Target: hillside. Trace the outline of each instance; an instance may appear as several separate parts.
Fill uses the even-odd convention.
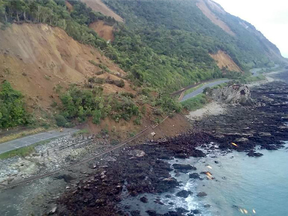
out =
[[[64,89],[69,87],[70,84],[83,85],[91,77],[95,76],[96,73],[104,70],[97,66],[93,65],[89,61],[93,60],[95,62],[106,66],[114,73],[124,77],[127,74],[110,60],[104,56],[95,48],[81,44],[70,37],[62,30],[58,28],[53,28],[47,25],[41,24],[25,24],[19,25],[13,24],[12,27],[5,30],[0,30],[0,48],[1,46],[0,59],[1,63],[0,68],[1,73],[0,82],[7,80],[18,90],[22,92],[28,99],[29,106],[40,106],[45,109],[49,108],[53,101],[57,99],[57,93],[55,89],[60,86]],[[104,94],[119,92],[117,91],[136,93],[129,86],[128,82],[125,80],[126,86],[123,88],[108,84],[103,84]],[[110,79],[119,79],[118,76],[109,73]],[[98,77],[107,77],[107,75],[103,74]]]
[[[15,102],[24,99],[28,112],[40,118],[55,118],[58,126],[69,126],[87,121],[100,124],[102,129],[107,125],[114,126],[118,123],[129,131],[134,127],[139,129],[141,124],[158,122],[166,115],[174,111],[181,112],[181,106],[170,97],[169,93],[197,82],[229,76],[230,72],[239,76],[246,74],[251,67],[269,67],[282,63],[283,59],[278,49],[250,24],[225,12],[219,5],[209,0],[173,1],[152,1],[82,0],[60,0],[40,1],[0,0],[0,34],[0,82],[4,84],[5,92],[17,95]],[[9,111],[11,103],[0,98],[0,102],[5,104],[0,111],[0,119],[7,115],[5,125],[9,125]],[[19,92],[13,92],[6,80]]]
[[[193,55],[190,50],[204,49],[206,53],[214,54],[220,51],[226,52],[240,68],[245,69],[256,67],[268,66],[275,62],[279,63],[285,61],[281,55],[277,47],[265,38],[255,27],[239,18],[225,12],[221,6],[210,0],[172,1],[174,0],[162,1],[127,1],[105,0],[104,2],[121,16],[125,19],[127,26],[142,38],[143,41],[159,54],[163,53],[170,56],[180,55],[185,58],[197,58],[196,54]],[[208,59],[201,59],[202,62],[208,62]],[[185,43],[185,50],[183,50],[183,43]],[[165,41],[169,40],[169,44]]]

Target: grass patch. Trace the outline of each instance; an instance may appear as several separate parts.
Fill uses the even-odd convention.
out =
[[[51,141],[57,138],[52,138],[52,139],[41,141],[36,143],[29,146],[24,147],[9,151],[2,154],[0,154],[0,160],[5,160],[3,159],[11,158],[16,156],[23,157],[27,156],[35,152],[35,147],[41,145],[49,143]]]
[[[81,135],[89,134],[89,130],[87,129],[83,129],[81,130],[76,132],[71,136],[76,137],[78,136]]]
[[[201,108],[206,104],[207,104],[208,101],[206,95],[202,93],[202,94],[199,95],[193,98],[187,100],[181,103],[183,107],[184,108],[189,111],[194,111]]]
[[[26,131],[13,134],[5,136],[1,138],[0,139],[0,144],[6,142],[20,138],[26,136],[31,135],[45,131],[47,130],[44,128],[37,128],[35,129],[34,129]]]
[[[252,83],[254,82],[266,80],[266,77],[263,75],[259,75],[257,76],[251,76],[245,77],[239,80],[240,83],[245,84]]]

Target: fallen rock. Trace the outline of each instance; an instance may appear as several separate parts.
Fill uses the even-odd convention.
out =
[[[176,208],[176,212],[180,214],[183,214],[189,212],[189,211],[185,209],[180,207],[181,208]]]
[[[247,155],[250,157],[260,157],[264,155],[261,153],[256,152],[252,150],[251,149]]]
[[[148,203],[148,199],[146,197],[142,197],[141,196],[140,201],[144,203]]]
[[[248,142],[250,140],[247,138],[244,137],[236,139],[236,143],[239,142]]]
[[[134,150],[133,150],[129,152],[129,155],[135,157],[139,158],[145,156],[145,152],[141,150],[136,150],[138,149]]]
[[[56,213],[57,209],[57,206],[53,206],[49,212],[48,211],[48,215],[52,215]]]
[[[197,173],[191,173],[193,174],[189,174],[189,178],[198,179],[200,179],[200,175]]]
[[[177,194],[176,192],[176,196],[186,198],[193,193],[190,191],[182,190],[183,191],[179,191]]]
[[[136,210],[134,211],[132,211],[130,212],[131,216],[140,216],[140,211]]]
[[[201,211],[197,209],[195,210],[191,210],[191,213],[196,214],[201,214]]]
[[[196,195],[199,197],[203,197],[208,195],[204,192],[200,192]]]
[[[196,170],[196,168],[188,164],[174,164],[172,165],[174,169],[183,170]]]
[[[265,137],[269,137],[272,136],[271,133],[267,132],[259,132],[259,136]]]
[[[157,216],[157,215],[156,211],[152,210],[147,210],[146,213],[150,216]]]

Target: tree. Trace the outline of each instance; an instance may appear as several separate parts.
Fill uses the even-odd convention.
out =
[[[23,96],[20,92],[13,89],[9,82],[5,81],[0,87],[1,87],[0,96],[0,128],[3,128],[14,127],[14,126],[26,124],[28,119],[24,106]]]
[[[24,10],[26,5],[24,1],[22,0],[12,0],[7,4],[9,4],[9,8],[11,8],[13,14],[14,12],[16,15],[17,20],[18,22],[20,21],[19,16],[22,12],[23,13]]]
[[[5,22],[7,22],[6,6],[6,2],[3,1],[3,0],[0,0],[0,22],[1,21],[3,20],[1,18],[4,17],[5,18]]]

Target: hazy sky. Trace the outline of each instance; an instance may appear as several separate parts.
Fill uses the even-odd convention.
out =
[[[288,0],[225,0],[213,0],[220,4],[226,11],[247,21],[252,24],[260,31],[273,43],[279,48],[283,56],[288,57]]]

